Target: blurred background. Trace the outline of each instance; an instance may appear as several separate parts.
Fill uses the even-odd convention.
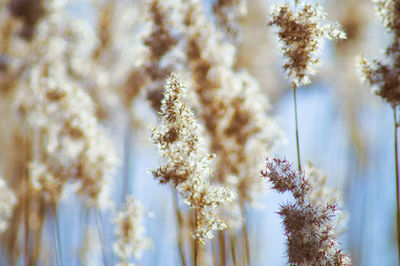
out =
[[[372,89],[360,80],[356,62],[360,52],[370,59],[383,58],[383,51],[390,41],[390,35],[386,33],[371,1],[367,0],[334,0],[321,2],[330,20],[339,22],[347,35],[347,40],[324,45],[321,55],[321,65],[312,80],[312,85],[299,87],[297,95],[300,142],[303,163],[309,161],[326,174],[329,186],[340,190],[343,209],[348,213],[347,230],[341,234],[339,239],[344,249],[351,253],[353,265],[398,265],[395,222],[396,199],[394,157],[394,133],[393,114],[390,105],[374,94]],[[160,158],[156,149],[148,139],[148,128],[157,122],[145,116],[139,130],[131,129],[123,118],[106,120],[105,124],[115,144],[120,163],[112,185],[111,196],[118,208],[122,202],[122,195],[131,194],[141,201],[145,208],[151,215],[145,221],[146,235],[152,239],[153,245],[138,261],[138,265],[179,265],[180,261],[176,243],[176,227],[170,187],[160,185],[148,171],[158,166]],[[241,34],[235,68],[240,69],[245,68],[256,78],[264,95],[271,102],[271,113],[277,120],[287,140],[270,152],[296,163],[296,154],[293,99],[291,87],[281,67],[283,61],[274,32],[277,30],[266,26],[272,5],[284,1],[260,0],[247,0],[247,14],[240,18]],[[252,265],[286,265],[285,244],[281,219],[277,213],[281,204],[291,199],[267,188],[256,200],[257,204],[248,209],[246,215],[252,261]],[[60,235],[62,243],[62,265],[81,265],[79,254],[85,245],[91,246],[90,253],[86,254],[86,265],[102,265],[98,234],[94,232],[88,234],[85,229],[88,224],[96,225],[95,217],[83,218],[85,210],[77,197],[72,191],[64,193],[58,208]],[[96,23],[96,14],[90,2],[71,1],[65,7],[69,15],[83,20],[93,27]],[[113,210],[103,211],[100,218],[104,229],[105,251],[110,262],[117,262],[112,250],[113,237]],[[140,26],[118,29],[136,40],[140,37]],[[53,226],[50,221],[44,235],[52,244]],[[54,246],[43,246],[42,251],[54,260]],[[204,0],[204,4],[211,20],[213,1]],[[142,18],[140,12],[133,10],[125,20]],[[133,1],[132,7],[138,7],[141,1]],[[5,260],[0,260],[1,265],[8,265]],[[120,46],[130,45],[132,41],[128,41]],[[140,109],[144,103],[137,103]],[[136,56],[135,52],[127,56]]]

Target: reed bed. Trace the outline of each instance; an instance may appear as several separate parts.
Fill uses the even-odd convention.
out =
[[[378,265],[397,265],[400,261],[400,218],[398,144],[400,89],[400,42],[400,2],[396,0],[378,0],[373,4],[366,0],[337,1],[338,5],[308,0],[267,1],[261,0],[98,0],[67,1],[57,0],[0,0],[0,265],[246,265]],[[377,230],[386,239],[394,239],[379,260],[370,260],[365,242],[367,224],[364,213],[352,207],[352,188],[363,197],[359,207],[365,208],[372,197],[361,188],[369,181],[356,178],[351,173],[377,174],[393,189],[376,188],[378,195],[390,194],[388,212],[388,230]],[[322,117],[322,123],[310,126],[305,95],[328,83],[337,102],[335,108],[342,111],[340,118],[347,127],[339,142],[346,146],[351,158],[329,157],[331,165],[324,165],[320,160],[334,142],[329,134],[310,142],[306,140],[334,128],[328,117]],[[372,103],[381,106],[387,103],[393,111],[394,136],[382,126],[382,142],[393,146],[393,156],[372,146],[362,128],[359,114]],[[368,39],[369,32],[381,37],[374,29],[379,23],[374,14],[374,6],[382,19],[384,28],[392,37],[385,51],[385,58],[371,62],[358,54],[385,47],[387,42],[372,43]],[[277,111],[286,98],[291,112],[290,119],[282,120]],[[386,162],[381,168],[371,169],[373,154]],[[373,92],[385,101],[369,97],[368,84],[375,88]],[[345,165],[346,171],[338,171],[333,165]],[[308,155],[312,145],[319,156]],[[280,232],[277,238],[267,232]]]

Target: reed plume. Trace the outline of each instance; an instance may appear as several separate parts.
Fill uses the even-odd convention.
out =
[[[199,117],[204,124],[206,131],[210,138],[210,151],[215,153],[217,162],[215,178],[219,183],[232,185],[236,188],[241,204],[253,202],[254,197],[262,188],[255,170],[262,163],[258,157],[261,152],[268,150],[281,139],[282,135],[274,119],[268,116],[267,111],[271,108],[265,96],[261,94],[257,83],[246,70],[235,71],[234,66],[236,49],[231,43],[224,41],[223,36],[207,19],[200,2],[194,0],[187,3],[184,17],[184,21],[187,28],[185,53],[194,83],[194,88],[198,101]]]
[[[8,226],[8,222],[11,217],[13,213],[13,210],[17,202],[17,198],[15,194],[12,189],[11,190],[3,179],[0,179],[0,233],[4,232],[6,230]]]
[[[126,199],[125,203],[121,211],[117,215],[114,221],[115,225],[116,225],[115,230],[116,241],[114,242],[113,249],[120,261],[118,265],[123,266],[133,265],[127,262],[133,257],[140,258],[143,252],[149,249],[151,245],[151,240],[145,237],[145,228],[143,224],[145,216],[145,211],[142,204],[132,196],[128,195]]]
[[[236,40],[240,40],[241,36],[241,32],[240,21],[241,18],[246,15],[247,11],[247,0],[217,0],[213,5],[213,12],[216,14],[220,28],[224,30],[231,39]]]
[[[281,51],[286,61],[282,67],[287,73],[287,78],[291,83],[293,90],[294,108],[298,170],[302,172],[300,149],[296,90],[298,86],[305,85],[310,83],[310,76],[315,73],[314,66],[318,64],[319,60],[317,54],[321,48],[322,40],[327,39],[335,40],[345,38],[345,34],[340,31],[336,25],[326,21],[326,16],[319,7],[318,3],[313,5],[304,3],[298,4],[297,0],[291,4],[284,4],[275,6],[272,12],[271,17],[267,25],[270,26],[275,26],[279,28],[278,37],[281,44]]]
[[[295,202],[282,205],[279,214],[283,219],[284,233],[287,238],[287,246],[288,264],[293,265],[351,265],[350,258],[339,248],[336,239],[336,235],[332,221],[337,209],[336,202],[321,204],[316,204],[309,200],[310,193],[313,189],[312,185],[308,180],[304,174],[294,171],[291,164],[287,161],[278,158],[270,159],[267,158],[265,168],[261,173],[264,178],[272,184],[272,188],[281,193],[290,192],[294,198]]]
[[[280,29],[277,33],[281,46],[281,50],[286,61],[283,67],[287,74],[288,79],[296,86],[305,85],[310,83],[310,76],[315,73],[314,67],[319,63],[318,54],[324,39],[336,40],[345,38],[345,34],[339,29],[337,24],[331,23],[326,20],[326,15],[322,10],[318,4],[309,4],[303,3],[297,4],[297,0],[292,4],[285,4],[274,6],[268,26],[275,26]]]
[[[199,128],[193,114],[185,103],[185,88],[180,79],[176,74],[172,74],[168,79],[166,84],[160,112],[162,125],[160,130],[156,128],[152,130],[152,140],[159,150],[161,156],[166,159],[166,163],[162,165],[157,169],[152,171],[155,178],[159,180],[161,184],[171,183],[177,189],[184,199],[185,203],[193,210],[195,218],[195,228],[192,234],[193,238],[203,244],[208,240],[213,238],[213,231],[225,229],[226,225],[216,216],[216,211],[218,207],[226,202],[232,201],[235,197],[234,193],[227,187],[211,185],[210,180],[211,170],[210,165],[213,155],[207,154]]]
[[[362,77],[364,79],[372,86],[375,88],[375,93],[391,105],[393,110],[394,124],[394,146],[395,154],[396,198],[397,234],[398,260],[400,263],[400,191],[399,186],[400,180],[398,152],[398,129],[400,124],[397,112],[400,101],[399,78],[400,72],[400,68],[398,63],[400,59],[400,4],[398,1],[390,0],[376,0],[376,6],[387,31],[393,35],[392,43],[386,48],[385,53],[389,62],[384,62],[377,60],[369,62],[362,56],[360,56],[358,62]]]

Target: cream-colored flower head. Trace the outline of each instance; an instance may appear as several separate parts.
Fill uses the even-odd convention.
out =
[[[132,257],[139,259],[142,255],[144,251],[148,250],[151,246],[151,240],[145,237],[144,219],[146,215],[145,210],[142,204],[132,196],[127,196],[123,209],[118,213],[114,222],[116,225],[115,230],[116,240],[113,245],[114,252],[120,260],[121,265],[128,265],[128,260]]]
[[[39,66],[35,66],[29,72],[29,84],[21,88],[16,98],[15,105],[33,138],[35,145],[32,160],[29,165],[29,173],[34,188],[47,200],[54,203],[59,200],[65,184],[70,181],[76,183],[77,192],[85,198],[90,205],[104,207],[104,198],[109,188],[107,183],[114,173],[117,162],[116,156],[112,142],[105,134],[95,115],[94,103],[86,92],[72,83],[66,78],[51,71],[45,77],[44,69]]]
[[[376,3],[378,11],[388,32],[393,35],[393,39],[389,46],[386,48],[385,52],[388,58],[387,62],[375,60],[369,63],[363,56],[360,56],[358,60],[359,68],[362,73],[362,77],[367,80],[369,84],[376,87],[375,93],[380,96],[394,107],[398,106],[400,103],[400,83],[399,78],[400,72],[400,68],[398,64],[400,57],[400,4],[398,1],[390,0],[377,0]]]
[[[14,207],[17,203],[17,199],[13,191],[7,186],[6,182],[2,179],[0,179],[0,233],[6,230],[6,229],[8,225],[8,220],[11,216],[13,212]]]
[[[288,77],[294,86],[310,83],[310,76],[315,73],[314,66],[319,63],[318,54],[324,39],[336,40],[345,38],[345,34],[339,30],[337,24],[332,24],[326,21],[326,14],[323,12],[318,4],[308,4],[304,3],[298,4],[289,4],[277,5],[273,10],[268,25],[279,27],[278,36],[281,46],[282,53],[286,60],[283,67],[286,72]]]
[[[185,88],[179,76],[173,73],[168,79],[164,92],[164,98],[162,101],[160,114],[161,120],[161,130],[153,129],[152,134],[152,140],[158,148],[161,156],[166,160],[165,164],[161,165],[158,169],[153,171],[153,175],[162,183],[172,183],[184,198],[184,202],[192,209],[195,215],[196,224],[192,237],[203,244],[208,240],[213,238],[213,231],[225,229],[226,225],[216,215],[218,207],[224,203],[232,201],[236,196],[229,188],[210,184],[210,177],[212,173],[210,165],[213,156],[207,153],[204,142],[200,133],[200,129],[193,114],[185,102]]]

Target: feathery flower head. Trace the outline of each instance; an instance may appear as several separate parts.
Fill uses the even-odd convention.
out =
[[[126,197],[126,201],[122,210],[118,213],[114,222],[116,226],[115,230],[116,240],[113,245],[113,248],[115,253],[121,261],[121,265],[128,265],[127,261],[132,255],[138,259],[142,256],[143,252],[147,250],[151,247],[151,240],[145,237],[145,228],[143,224],[146,213],[143,204],[130,195]]]
[[[288,261],[290,265],[351,265],[350,259],[338,246],[336,239],[336,235],[332,221],[336,211],[336,203],[321,204],[315,204],[307,198],[313,188],[308,180],[303,173],[299,173],[293,170],[291,164],[287,161],[276,158],[271,160],[267,158],[265,170],[261,171],[262,176],[268,179],[272,184],[274,189],[282,193],[288,191],[293,195],[295,202],[282,205],[279,213],[283,219],[283,223],[287,240],[287,245]]]
[[[165,80],[175,67],[173,62],[169,61],[167,55],[173,51],[177,51],[173,49],[178,43],[178,39],[173,31],[180,23],[179,19],[175,16],[180,12],[170,12],[178,6],[174,0],[170,6],[168,1],[152,0],[148,0],[146,4],[148,19],[147,31],[143,35],[143,39],[142,41],[146,49],[145,58],[142,67],[146,77],[148,79],[146,85],[147,97],[151,104],[154,110],[159,111],[161,101],[163,97],[162,90]]]
[[[156,170],[152,172],[155,178],[159,180],[161,184],[172,183],[184,198],[184,202],[194,211],[195,217],[195,230],[191,236],[203,244],[209,239],[213,239],[213,231],[224,229],[226,226],[216,215],[218,207],[226,202],[230,202],[235,198],[235,194],[227,187],[211,185],[209,179],[212,171],[210,165],[213,156],[206,152],[204,141],[201,136],[200,129],[195,119],[193,114],[185,103],[185,88],[180,78],[175,74],[171,74],[166,84],[160,112],[161,122],[161,130],[155,129],[152,130],[152,140],[158,148],[161,156],[166,159],[166,164],[162,165]]]
[[[16,97],[15,105],[25,124],[37,139],[34,155],[29,165],[29,174],[37,191],[41,191],[44,197],[52,202],[56,202],[59,198],[66,183],[70,181],[77,183],[77,192],[86,198],[90,205],[96,205],[101,207],[106,199],[108,187],[107,182],[113,174],[117,163],[116,155],[111,141],[103,132],[95,116],[94,105],[89,95],[83,90],[58,73],[54,73],[50,70],[48,76],[44,76],[45,69],[35,65],[29,72],[29,83],[22,87]],[[52,64],[48,67],[52,70]]]
[[[204,179],[207,179],[211,172],[210,165],[213,156],[206,153],[205,148],[204,141],[201,137],[200,130],[194,119],[194,116],[185,103],[184,87],[178,75],[172,73],[167,82],[164,92],[164,98],[161,103],[160,117],[162,118],[162,122],[161,131],[154,129],[152,131],[152,140],[158,146],[161,156],[168,159],[168,163],[153,172],[153,174],[162,184],[171,182],[176,186],[198,174]]]
[[[186,52],[187,61],[191,72],[194,85],[194,91],[199,102],[198,107],[198,114],[204,125],[210,140],[210,151],[216,154],[216,170],[214,176],[218,183],[234,187],[237,192],[242,203],[252,202],[256,193],[263,190],[262,181],[258,176],[258,170],[262,164],[259,154],[268,150],[282,137],[274,120],[267,115],[269,104],[265,101],[266,97],[260,94],[258,83],[245,71],[235,71],[236,49],[232,43],[225,41],[223,35],[208,18],[200,0],[191,0],[186,2],[185,17],[186,33],[187,37]],[[221,6],[229,3],[220,0]],[[231,206],[226,205],[229,211]],[[230,0],[231,4],[237,3]]]
[[[378,11],[381,16],[385,26],[389,32],[393,34],[393,40],[386,50],[386,54],[391,62],[386,63],[376,60],[369,62],[362,56],[359,57],[358,62],[362,77],[367,80],[370,85],[376,87],[375,93],[380,96],[394,107],[400,105],[400,83],[399,79],[400,71],[399,63],[400,57],[400,4],[398,1],[390,0],[380,0],[376,2]]]
[[[17,203],[17,199],[13,191],[7,186],[6,182],[2,179],[0,179],[0,233],[6,230],[8,224],[8,220],[11,216],[13,212],[14,207]]]
[[[240,30],[239,19],[247,13],[247,0],[217,0],[213,5],[213,10],[217,17],[219,25],[225,30],[229,37],[233,38],[235,40],[239,39],[240,35]]]
[[[307,180],[312,188],[307,195],[306,199],[314,205],[318,205],[321,207],[331,204],[336,204],[339,208],[336,210],[335,215],[332,220],[336,233],[339,234],[343,233],[346,229],[348,214],[346,211],[341,208],[343,203],[341,200],[341,196],[340,192],[336,189],[329,187],[327,183],[327,177],[325,173],[318,169],[310,162],[308,162],[305,167],[305,175],[307,176]]]
[[[292,83],[296,86],[310,83],[310,76],[315,73],[314,66],[320,62],[317,56],[324,39],[336,40],[345,38],[345,34],[339,30],[337,25],[326,21],[326,14],[323,12],[318,4],[295,3],[294,5],[286,4],[276,6],[273,10],[267,26],[276,26],[279,28],[278,35],[281,45],[282,52],[287,61],[283,67]]]

